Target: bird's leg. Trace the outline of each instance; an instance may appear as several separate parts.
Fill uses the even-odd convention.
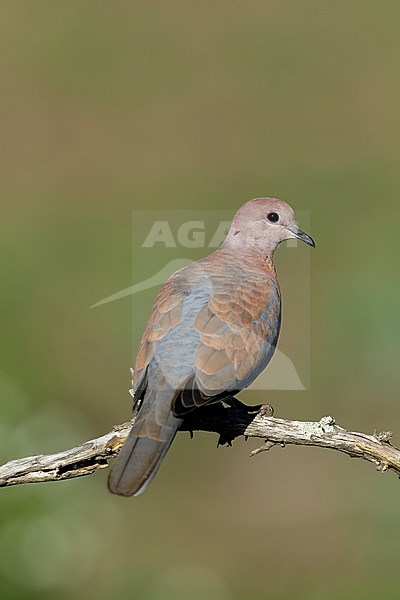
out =
[[[268,416],[273,416],[274,412],[274,408],[269,404],[261,404],[253,406],[251,405],[247,405],[242,402],[235,397],[231,396],[223,399],[223,403],[227,404],[231,408],[240,412],[245,412],[248,414],[253,414],[262,411]]]
[[[198,408],[189,413],[184,419],[181,429],[189,431],[191,438],[193,435],[193,430],[197,429],[196,424],[196,417],[202,416],[203,422],[204,429],[204,419],[208,420],[212,423],[214,418],[217,419],[223,418],[224,411],[229,410],[236,412],[241,419],[249,423],[262,411],[267,416],[273,416],[273,408],[268,404],[262,404],[254,406],[247,405],[243,403],[234,396],[231,396]],[[217,446],[223,445],[232,446],[232,442],[238,434],[234,434],[228,430],[224,431],[220,431]],[[216,429],[209,429],[214,431]]]

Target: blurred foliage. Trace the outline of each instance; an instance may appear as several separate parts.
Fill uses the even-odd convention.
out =
[[[310,213],[317,248],[311,257],[311,390],[253,395],[252,401],[270,401],[281,417],[315,419],[331,412],[347,428],[398,430],[398,232],[399,206],[400,4],[392,0],[316,1],[132,2],[22,0],[0,4],[2,207],[0,225],[1,318],[0,417],[1,460],[68,447],[103,432],[130,414],[128,367],[134,358],[129,297],[90,311],[94,302],[131,284],[132,209],[234,209],[256,195],[275,195]],[[141,498],[126,500],[108,495],[105,470],[87,479],[0,490],[0,596],[9,600],[83,597],[98,600],[125,595],[139,600],[180,599],[236,600],[251,598],[338,600],[399,597],[398,480],[375,474],[372,467],[323,450],[287,448],[248,461],[251,445],[238,440],[232,449],[216,449],[216,436],[197,434],[192,442],[183,434],[177,438],[154,484]],[[285,329],[297,291],[289,286],[297,272],[295,252],[280,273],[285,305],[283,340],[290,345],[292,329]],[[149,310],[148,299],[141,298],[144,313]],[[277,255],[278,268],[282,262],[284,247]]]

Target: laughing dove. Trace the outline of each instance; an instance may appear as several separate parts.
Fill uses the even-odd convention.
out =
[[[272,198],[256,198],[243,205],[236,213],[225,241],[214,253],[175,272],[162,287],[155,302],[141,341],[134,369],[133,390],[137,412],[137,418],[112,467],[109,478],[109,491],[126,496],[137,495],[143,492],[154,476],[186,414],[207,404],[231,397],[239,391],[249,386],[267,365],[274,353],[279,335],[281,316],[281,298],[273,261],[273,253],[280,242],[292,238],[297,238],[314,247],[314,241],[297,226],[293,210],[286,202]]]

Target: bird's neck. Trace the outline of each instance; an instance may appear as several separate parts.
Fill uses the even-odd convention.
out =
[[[266,260],[272,261],[274,252],[278,244],[277,244],[276,240],[256,237],[256,236],[252,238],[251,243],[248,243],[243,237],[240,230],[237,231],[233,228],[231,228],[226,239],[221,246],[221,249],[227,250],[236,253],[240,253],[241,256],[251,255],[253,258],[259,256]]]
[[[268,255],[255,248],[233,248],[228,245],[223,244],[215,253],[219,259],[225,262],[235,263],[242,268],[246,268],[249,272],[253,271],[258,272],[263,272],[276,281],[277,277],[272,255]]]

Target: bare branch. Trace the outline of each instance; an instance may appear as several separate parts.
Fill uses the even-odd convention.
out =
[[[269,449],[275,445],[284,446],[288,444],[315,446],[334,450],[375,463],[379,471],[393,470],[400,477],[400,450],[390,444],[391,432],[369,435],[357,432],[351,432],[335,424],[333,417],[324,417],[318,422],[293,421],[280,419],[269,416],[269,405],[258,407],[247,407],[239,403],[228,408],[217,405],[191,413],[183,423],[181,430],[192,432],[198,430],[220,433],[220,443],[229,443],[238,436],[261,438],[266,441],[261,447],[251,453],[252,456]],[[117,454],[135,419],[120,425],[116,426],[108,433],[74,448],[50,455],[40,455],[14,460],[0,466],[0,488],[18,484],[60,480],[92,474],[98,469],[107,467],[109,459]]]

